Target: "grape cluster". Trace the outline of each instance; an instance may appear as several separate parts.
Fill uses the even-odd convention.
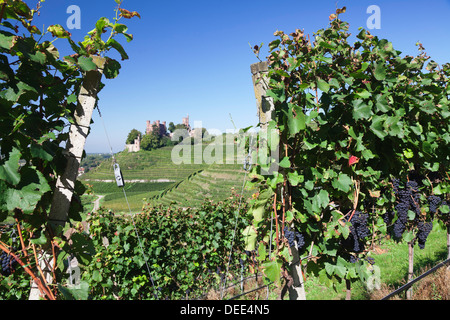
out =
[[[433,228],[433,223],[431,222],[426,222],[420,221],[418,224],[418,230],[417,237],[418,245],[420,249],[424,249],[425,248],[425,244],[428,237]]]
[[[297,249],[300,250],[304,247],[305,243],[305,240],[303,234],[294,229],[295,230],[290,230],[290,228],[286,227],[284,229],[284,235],[285,237],[288,241],[289,247],[295,247],[295,241],[297,241]]]
[[[4,276],[8,276],[12,274],[15,270],[17,263],[17,261],[10,255],[4,252],[3,251],[0,255],[0,260],[1,268],[0,273]]]
[[[388,226],[390,226],[395,216],[395,213],[392,211],[388,211],[390,212],[386,212],[383,216],[384,223]]]
[[[428,201],[430,213],[435,214],[440,205],[442,200],[441,199],[440,197],[433,195],[432,195],[428,197]]]
[[[375,263],[375,259],[372,257],[366,257],[366,259],[365,259],[370,265],[374,265]]]
[[[350,254],[347,260],[351,263],[355,263],[361,260],[363,260],[367,261],[370,265],[374,265],[375,263],[375,259],[372,257],[370,257],[360,258],[351,254]]]
[[[350,263],[355,263],[359,261],[359,258],[354,256],[355,255],[349,255],[349,259],[348,259]]]
[[[356,232],[357,238],[361,240],[365,238],[370,235],[370,232],[368,226],[368,214],[359,212],[360,211],[356,211],[351,221],[353,227],[354,227]]]
[[[420,214],[420,202],[419,183],[415,180],[411,180],[407,182],[405,187],[401,189],[399,180],[395,179],[393,181],[393,187],[395,195],[396,195],[397,203],[395,207],[397,214],[397,219],[394,224],[393,229],[393,234],[395,238],[400,239],[406,229],[408,220],[408,211],[410,210],[415,212],[417,218]]]
[[[398,239],[400,239],[406,229],[406,225],[408,220],[408,217],[409,203],[401,202],[396,205],[397,217],[397,219],[394,224],[393,229],[394,237]]]
[[[350,233],[347,239],[343,239],[342,242],[343,247],[352,252],[358,253],[364,251],[364,244],[363,240],[371,234],[368,227],[368,214],[362,213],[357,210],[350,221],[351,223],[350,229]]]

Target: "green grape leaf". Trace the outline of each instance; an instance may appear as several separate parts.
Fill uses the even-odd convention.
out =
[[[337,179],[336,178],[332,181],[332,185],[334,188],[344,192],[347,193],[349,192],[353,183],[352,182],[351,178],[346,174],[341,173]]]
[[[19,184],[20,180],[20,173],[18,172],[19,168],[19,162],[21,155],[20,151],[14,148],[10,154],[9,153],[9,158],[2,167],[1,165],[0,168],[0,180],[3,180],[11,184],[11,185],[15,185]]]
[[[92,57],[85,57],[83,56],[79,58],[77,63],[80,68],[84,71],[86,72],[90,71],[98,69],[97,68],[97,66],[93,60]]]
[[[374,73],[374,77],[378,80],[380,81],[385,80],[386,76],[386,70],[383,64],[381,63],[376,63]]]

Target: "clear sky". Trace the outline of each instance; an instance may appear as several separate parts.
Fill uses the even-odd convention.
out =
[[[100,94],[99,106],[103,116],[114,152],[123,151],[128,132],[135,128],[144,132],[147,120],[181,123],[183,117],[189,114],[192,126],[198,120],[206,129],[216,129],[222,132],[234,128],[230,115],[238,129],[257,124],[256,106],[249,65],[258,61],[248,46],[264,43],[261,58],[267,57],[267,46],[274,38],[273,33],[279,29],[291,34],[297,27],[311,35],[328,24],[328,17],[338,7],[347,6],[347,12],[339,17],[350,23],[350,32],[355,36],[360,26],[368,29],[367,21],[373,12],[367,13],[367,9],[371,4],[380,7],[380,29],[371,29],[371,33],[392,42],[395,49],[402,51],[402,55],[417,53],[416,41],[420,41],[432,59],[441,64],[450,61],[450,0],[417,1],[413,0],[338,0],[295,1],[239,0],[217,1],[211,0],[164,1],[123,0],[122,8],[140,12],[141,19],[124,20],[135,39],[127,44],[124,38],[120,39],[131,59],[122,62],[122,71],[117,79],[104,81],[106,86]],[[67,26],[67,19],[72,15],[66,11],[70,5],[77,5],[81,11],[81,29],[69,30],[76,41],[81,41],[86,33],[94,28],[95,22],[101,17],[113,18],[116,3],[112,0],[45,0],[37,26],[56,24]],[[109,152],[108,142],[101,122],[96,111],[91,132],[85,148],[88,153]],[[72,53],[68,50],[67,41],[60,39],[55,44],[65,55]],[[33,8],[35,0],[25,0]]]

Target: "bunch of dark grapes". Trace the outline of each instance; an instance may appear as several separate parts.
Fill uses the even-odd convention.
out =
[[[371,234],[370,233],[368,226],[368,214],[359,212],[360,211],[356,211],[351,221],[352,225],[355,229],[356,235],[358,239],[362,240]]]
[[[397,217],[397,219],[394,224],[393,230],[395,238],[400,239],[406,229],[406,225],[408,220],[408,211],[410,206],[409,203],[401,202],[396,205]]]
[[[395,216],[395,213],[392,211],[388,211],[390,212],[386,212],[383,216],[384,223],[388,226],[390,226]]]
[[[372,257],[366,257],[366,259],[365,259],[370,265],[374,265],[375,263],[375,259]]]
[[[420,221],[418,224],[418,230],[417,237],[418,245],[420,249],[424,249],[425,248],[425,244],[429,235],[433,228],[433,223],[431,222],[426,222]]]
[[[6,253],[2,251],[2,253],[0,255],[0,259],[1,269],[0,273],[4,276],[8,276],[12,274],[15,270],[17,263],[13,256],[9,255]]]
[[[400,188],[399,181],[398,179],[394,179],[393,182],[394,192],[396,197],[397,203],[395,207],[397,214],[397,219],[394,224],[393,228],[393,232],[394,238],[400,239],[405,231],[408,220],[408,209],[409,211],[411,206],[412,200],[412,196],[413,190],[419,186],[412,181],[408,182],[407,188]]]
[[[396,195],[400,187],[400,180],[398,179],[393,179],[392,182],[394,192]]]
[[[419,185],[417,181],[412,180],[407,182],[406,187],[406,188],[410,190],[410,200],[409,198],[411,209],[409,209],[413,211],[416,213],[416,217],[420,216],[421,212],[420,211],[420,198]]]
[[[368,214],[364,214],[358,211],[356,211],[351,220],[350,219],[351,224],[349,228],[350,229],[350,233],[347,239],[343,239],[341,243],[343,247],[352,252],[358,253],[364,251],[364,244],[363,240],[371,234],[368,228]]]
[[[363,251],[364,246],[362,242],[358,239],[356,235],[356,231],[354,227],[350,225],[350,228],[349,226],[350,232],[349,236],[345,239],[343,239],[341,243],[343,247],[349,251],[357,253]]]
[[[430,213],[435,214],[440,205],[442,200],[441,199],[440,197],[433,195],[432,195],[428,197],[428,201]]]
[[[301,233],[294,229],[295,230],[290,230],[290,228],[286,227],[284,229],[284,235],[285,237],[288,241],[289,247],[295,247],[295,240],[297,243],[297,248],[299,251],[304,247],[305,243],[304,237]]]

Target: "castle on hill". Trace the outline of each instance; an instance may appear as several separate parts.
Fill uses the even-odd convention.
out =
[[[159,119],[153,122],[147,119],[145,134],[150,134],[154,132],[154,130],[158,130],[161,137],[167,136],[171,137],[173,133],[169,133],[167,128],[166,121],[161,122]],[[132,144],[126,144],[125,148],[130,152],[137,152],[141,150],[141,141],[142,137],[138,136]],[[189,115],[182,119],[182,123],[187,129],[190,135],[192,136],[193,132],[189,123]]]

